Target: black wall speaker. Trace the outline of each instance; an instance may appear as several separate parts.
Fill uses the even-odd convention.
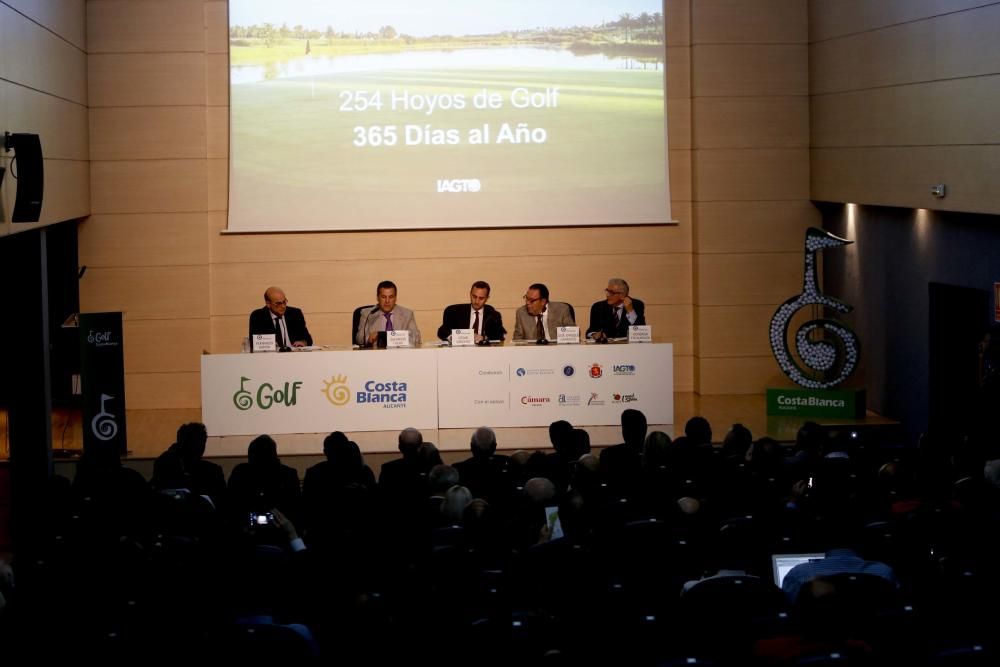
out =
[[[15,150],[13,174],[17,176],[16,196],[11,221],[16,222],[37,222],[40,217],[44,187],[44,168],[40,140],[37,134],[15,134],[7,136],[7,145]]]

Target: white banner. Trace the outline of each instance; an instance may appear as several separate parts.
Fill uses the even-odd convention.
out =
[[[495,347],[479,349],[441,349],[438,360],[439,428],[478,427],[542,426],[563,418],[576,426],[619,424],[622,410],[629,408],[641,409],[650,424],[673,424],[673,369],[671,344],[624,345],[540,346]]]
[[[397,350],[210,355],[201,356],[202,418],[210,435],[243,435],[293,433],[321,433],[335,431],[369,431],[396,430],[411,426],[422,429],[437,428],[436,350]]]
[[[671,344],[568,345],[441,348],[213,355],[202,355],[202,417],[210,435],[239,435],[397,430],[410,426],[422,429],[476,427],[544,426],[563,418],[577,426],[619,424],[622,409],[641,409],[650,424],[673,424],[673,365]]]

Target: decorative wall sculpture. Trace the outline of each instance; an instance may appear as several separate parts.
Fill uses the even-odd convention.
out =
[[[795,331],[795,357],[789,348],[788,331],[792,319],[797,311],[805,307],[824,308],[845,314],[853,310],[852,306],[822,293],[819,287],[816,272],[817,251],[854,243],[811,226],[807,231],[805,238],[805,263],[802,293],[783,302],[770,321],[770,342],[773,353],[781,369],[792,381],[806,388],[823,389],[835,387],[848,378],[857,366],[860,356],[860,344],[855,333],[840,321],[823,317],[810,319]]]

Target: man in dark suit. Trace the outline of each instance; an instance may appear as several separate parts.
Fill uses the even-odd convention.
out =
[[[594,303],[591,308],[590,321],[586,336],[598,342],[613,338],[623,338],[628,336],[628,327],[632,325],[646,325],[643,301],[629,297],[629,285],[625,280],[618,278],[610,278],[605,292],[607,299]]]
[[[470,304],[454,304],[446,307],[443,313],[443,322],[437,333],[439,339],[448,340],[451,334],[452,329],[474,329],[476,343],[482,343],[491,340],[503,340],[507,331],[503,327],[501,314],[486,303],[490,294],[490,285],[484,281],[476,281],[472,286],[470,292]]]
[[[313,340],[307,328],[303,313],[300,309],[288,306],[284,292],[279,288],[271,286],[264,293],[265,306],[252,312],[249,319],[249,335],[275,333],[277,347],[301,347],[313,345]]]

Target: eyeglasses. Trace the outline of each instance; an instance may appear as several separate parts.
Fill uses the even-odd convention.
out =
[[[270,304],[277,306],[284,306],[288,304],[287,299],[279,301],[269,301]]]
[[[523,296],[524,300],[527,304],[532,304],[538,301],[542,300],[542,298],[541,297],[535,298],[529,298],[526,294],[524,297]]]
[[[605,289],[606,294],[609,295],[619,295],[624,294],[624,292],[607,289]]]

